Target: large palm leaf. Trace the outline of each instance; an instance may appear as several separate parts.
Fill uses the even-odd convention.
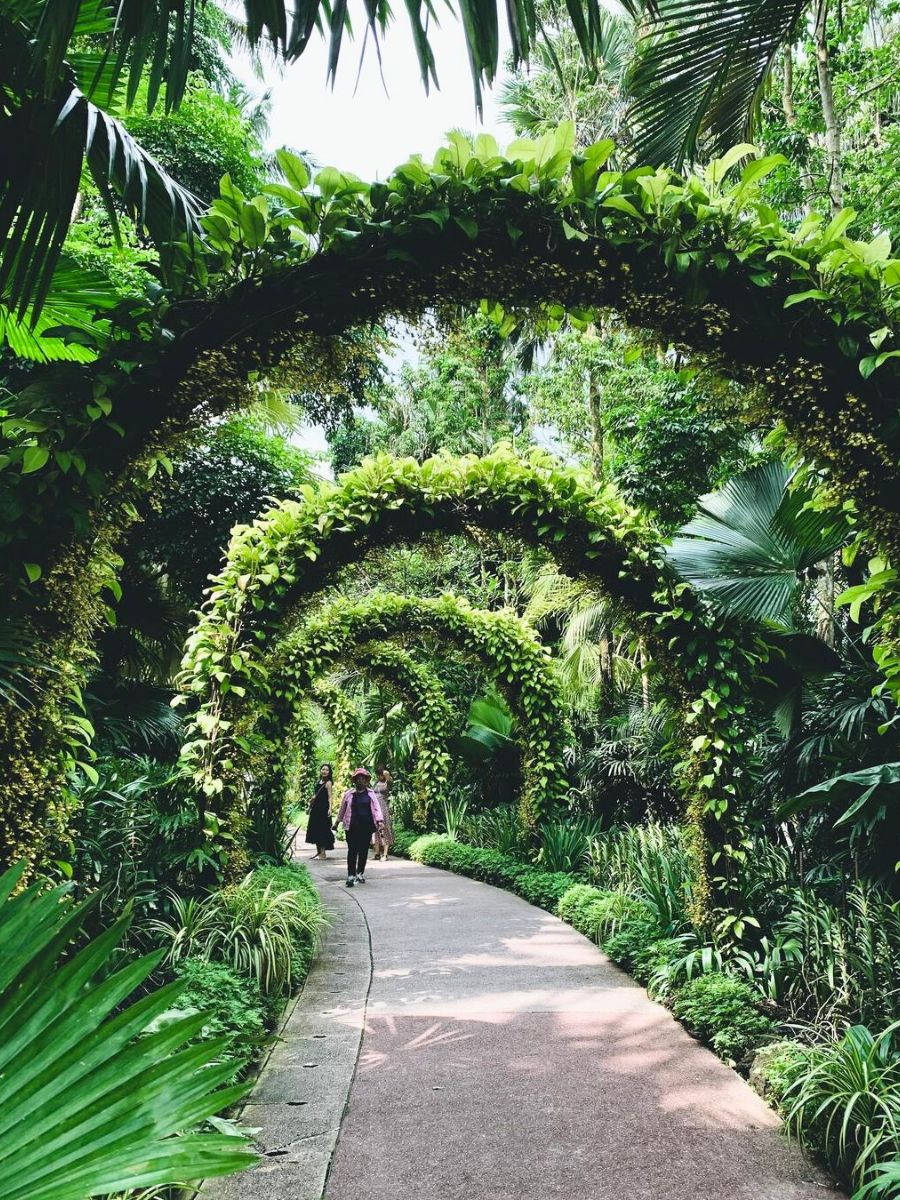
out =
[[[158,955],[133,961],[111,972],[108,965],[131,918],[127,915],[82,949],[67,957],[67,948],[83,922],[87,906],[67,903],[64,888],[45,891],[36,886],[12,896],[23,872],[20,866],[0,876],[0,1194],[7,1200],[79,1200],[132,1187],[149,1187],[231,1173],[252,1164],[253,1158],[243,1138],[187,1131],[239,1099],[246,1088],[220,1086],[234,1072],[231,1061],[212,1065],[224,1048],[225,1038],[188,1045],[204,1025],[205,1014],[192,1015],[148,1033],[155,1019],[171,1007],[181,985],[168,986],[126,1004],[160,959]]]
[[[696,156],[700,141],[711,153],[721,153],[750,137],[761,94],[775,56],[784,43],[792,38],[808,6],[808,0],[661,0],[655,1],[629,0],[628,9],[638,13],[646,7],[651,14],[628,78],[628,88],[634,99],[629,118],[636,159],[678,167]]]
[[[757,620],[773,622],[786,628],[792,627],[792,609],[803,575],[838,550],[847,541],[848,529],[843,519],[807,508],[811,495],[805,487],[790,488],[791,471],[776,460],[757,466],[731,479],[724,487],[700,501],[698,515],[678,532],[667,553],[669,561],[680,574],[727,612]]]
[[[68,229],[85,160],[114,220],[116,198],[164,253],[171,240],[195,229],[198,201],[164,172],[107,110],[117,101],[120,82],[125,86],[124,103],[133,104],[143,78],[147,78],[147,103],[152,110],[161,94],[170,108],[182,99],[190,63],[198,5],[212,0],[0,0],[0,160],[5,165],[0,189],[0,294],[23,316],[30,305],[36,320]],[[315,29],[330,30],[329,72],[333,77],[351,15],[349,0],[244,0],[246,35],[251,47],[264,42],[287,61],[300,57]],[[499,57],[499,0],[457,0],[479,108],[482,82],[495,79]],[[425,88],[438,77],[426,26],[435,16],[432,0],[404,0]],[[600,0],[564,0],[580,46],[590,59],[602,40]],[[508,0],[505,7],[514,61],[522,60],[535,40],[535,0]],[[374,42],[384,33],[393,15],[389,0],[363,0],[360,14]],[[104,47],[90,53],[79,48],[84,45]]]

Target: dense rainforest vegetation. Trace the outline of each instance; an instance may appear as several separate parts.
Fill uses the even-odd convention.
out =
[[[238,79],[235,64],[302,71],[309,39],[327,36],[331,72],[347,52],[349,15],[374,38],[412,39],[425,82],[437,80],[425,5],[396,21],[384,0],[362,6],[178,0],[0,0],[0,861],[0,1130],[0,1192],[10,1200],[174,1200],[193,1181],[246,1168],[254,1156],[232,1114],[285,1003],[307,973],[323,918],[315,887],[289,854],[321,761],[333,761],[341,788],[356,761],[389,765],[399,850],[523,894],[596,940],[719,1055],[750,1078],[857,1200],[900,1197],[900,588],[900,258],[900,7],[892,0],[837,5],[709,0],[602,8],[593,0],[524,0],[509,10],[510,53],[502,59],[495,0],[461,5],[476,97],[496,85],[511,142],[504,150],[465,113],[431,163],[414,157],[377,184],[311,160],[304,146],[269,148],[270,96]],[[310,428],[322,431],[328,451],[311,453]]]

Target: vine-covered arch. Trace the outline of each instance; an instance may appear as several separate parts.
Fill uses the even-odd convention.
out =
[[[440,682],[425,664],[418,662],[399,645],[383,644],[366,640],[359,647],[353,659],[363,673],[396,693],[409,708],[416,722],[418,751],[413,783],[415,796],[415,814],[417,823],[424,827],[433,795],[445,795],[451,765],[449,743],[454,731],[454,714]]]
[[[665,672],[665,686],[685,712],[688,731],[681,779],[694,838],[693,853],[698,914],[707,913],[713,889],[726,890],[731,854],[740,855],[740,829],[735,827],[738,791],[748,753],[743,726],[746,697],[768,651],[763,641],[715,614],[690,589],[672,579],[658,555],[654,528],[580,470],[565,467],[537,451],[522,459],[504,449],[483,458],[434,458],[423,463],[380,456],[343,477],[338,484],[308,490],[303,501],[285,500],[250,526],[237,531],[199,623],[188,642],[186,685],[199,705],[198,728],[215,724],[229,703],[221,688],[254,686],[268,646],[282,637],[285,627],[302,619],[304,606],[342,566],[376,547],[424,536],[427,532],[464,533],[472,528],[511,532],[525,541],[546,548],[565,572],[586,579],[619,602]],[[199,773],[206,788],[218,787],[214,769]],[[203,755],[214,754],[214,738],[203,745]]]
[[[523,822],[533,828],[539,817],[564,800],[566,789],[563,761],[567,724],[559,687],[550,665],[548,653],[531,626],[512,613],[478,610],[451,594],[435,599],[417,599],[385,593],[374,593],[358,600],[338,598],[280,641],[241,687],[240,703],[247,719],[235,724],[221,716],[209,721],[209,709],[197,716],[197,736],[185,747],[220,829],[230,839],[239,840],[246,801],[244,786],[252,764],[278,757],[285,730],[290,729],[312,683],[366,645],[378,642],[435,636],[485,665],[517,716],[522,745],[524,783],[520,805]],[[240,723],[240,736],[232,736]]]
[[[445,795],[450,769],[449,743],[454,731],[454,714],[439,681],[425,664],[418,662],[399,645],[363,643],[341,660],[341,665],[357,669],[362,676],[385,687],[399,697],[408,707],[417,727],[417,753],[413,780],[416,820],[423,825],[427,819],[429,803],[433,794]],[[354,706],[340,686],[329,680],[321,680],[314,685],[310,699],[321,708],[334,733],[337,750],[333,766],[336,789],[348,787],[351,767],[358,759],[359,733]],[[309,764],[297,763],[303,779],[311,782],[314,769],[315,742],[304,707],[298,711],[298,734],[291,734],[288,743],[297,757],[305,757]],[[277,807],[280,798],[267,788],[270,804]],[[261,783],[254,780],[248,789],[255,791]]]
[[[201,261],[195,291],[167,291],[143,316],[104,341],[98,361],[75,372],[65,363],[40,369],[40,382],[54,398],[41,423],[8,421],[8,511],[29,515],[9,526],[1,572],[5,593],[43,652],[22,668],[40,701],[27,711],[0,701],[0,858],[34,854],[53,787],[74,761],[64,718],[102,616],[101,583],[114,579],[116,544],[134,517],[136,497],[160,458],[184,433],[254,399],[253,379],[287,361],[301,362],[310,392],[339,378],[360,381],[361,363],[347,353],[357,328],[392,315],[408,317],[489,301],[504,323],[535,314],[585,321],[610,308],[746,386],[755,414],[784,425],[810,460],[825,467],[837,498],[852,501],[883,550],[900,559],[900,424],[894,419],[900,368],[900,268],[883,236],[866,245],[848,236],[849,213],[827,223],[809,217],[797,231],[784,229],[755,189],[776,160],[752,161],[736,180],[736,157],[687,180],[649,167],[625,172],[606,170],[609,142],[577,154],[567,138],[517,142],[504,154],[487,138],[473,148],[457,137],[430,164],[416,158],[371,187],[331,170],[309,186],[247,201],[230,187],[217,204],[216,234],[184,249]],[[894,624],[886,625],[886,644],[895,645]]]

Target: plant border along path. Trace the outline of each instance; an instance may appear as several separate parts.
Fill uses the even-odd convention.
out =
[[[818,1200],[839,1194],[777,1131],[777,1117],[739,1076],[698,1043],[585,938],[557,918],[502,890],[402,859],[371,866],[367,887],[344,892],[339,858],[311,865],[327,907],[338,916],[325,956],[307,985],[245,1113],[265,1154],[258,1168],[203,1192],[204,1200],[320,1200],[364,1200],[723,1200]],[[309,1034],[321,1028],[334,1040],[333,1056],[326,1058]],[[349,1086],[348,1102],[337,1133],[334,1117]],[[369,945],[373,975],[363,1014],[363,982],[369,978]],[[365,1020],[358,1061],[352,1053]]]
[[[324,887],[313,862],[313,873],[330,923],[303,988],[287,1012],[275,1044],[241,1113],[241,1123],[252,1131],[260,1156],[258,1164],[248,1172],[203,1183],[196,1200],[321,1200],[359,1056],[372,970],[371,946],[366,919],[352,893],[340,887]]]

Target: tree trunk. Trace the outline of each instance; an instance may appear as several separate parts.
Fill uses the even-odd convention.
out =
[[[649,665],[649,660],[647,652],[645,639],[641,637],[638,644],[639,652],[641,675],[643,709],[645,714],[650,713],[651,703],[651,699],[649,673],[648,669]]]
[[[592,470],[597,481],[602,482],[604,478],[604,438],[602,392],[599,374],[596,366],[590,366],[588,373],[588,393],[591,435],[591,452]]]
[[[786,45],[783,50],[783,71],[782,104],[786,122],[789,128],[796,128],[797,120],[793,92],[793,50],[790,45]]]
[[[827,645],[833,649],[835,642],[835,624],[834,620],[836,589],[835,583],[838,555],[833,555],[823,563],[821,573],[816,581],[816,598],[817,602],[816,625],[817,636]]]
[[[827,184],[832,209],[835,213],[843,207],[843,190],[841,160],[842,152],[842,134],[839,117],[835,106],[832,75],[827,38],[828,0],[818,0],[813,34],[819,90],[825,129],[825,141],[827,172]]]

